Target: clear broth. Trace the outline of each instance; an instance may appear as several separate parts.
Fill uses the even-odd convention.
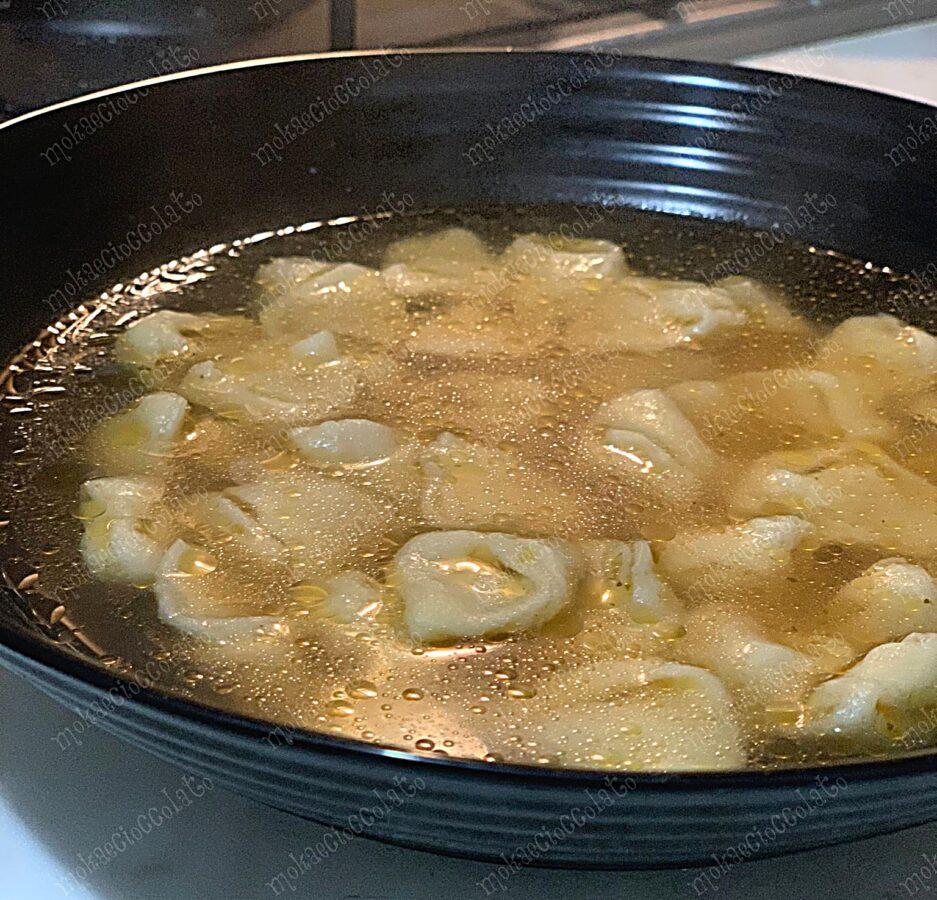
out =
[[[276,723],[283,738],[293,729],[310,729],[425,753],[545,765],[585,765],[581,758],[542,754],[534,717],[538,687],[553,672],[606,658],[608,643],[597,607],[584,598],[536,633],[442,647],[409,649],[354,627],[322,622],[289,640],[215,646],[180,634],[157,618],[151,590],[97,583],[84,567],[77,550],[82,526],[74,514],[79,485],[94,473],[83,451],[93,424],[142,396],[146,390],[112,359],[113,340],[132,311],[160,307],[239,314],[250,312],[257,291],[252,279],[259,264],[273,257],[322,255],[376,266],[390,241],[455,225],[470,228],[500,249],[518,232],[550,232],[560,223],[589,218],[588,237],[605,237],[623,245],[630,265],[646,275],[702,280],[737,249],[753,246],[754,234],[736,226],[622,211],[557,207],[450,211],[294,229],[195,254],[112,290],[26,349],[7,373],[3,406],[8,450],[1,464],[6,498],[3,555],[7,581],[18,586],[25,615],[100,664],[171,694]],[[709,345],[705,351],[669,350],[651,357],[621,356],[615,366],[599,366],[587,354],[449,364],[412,359],[397,367],[391,392],[366,395],[342,415],[376,419],[419,435],[449,430],[472,436],[462,386],[469,379],[523,376],[543,387],[542,405],[523,411],[530,419],[520,431],[507,429],[504,442],[585,502],[555,533],[566,538],[661,539],[725,512],[700,506],[679,517],[635,500],[612,482],[593,482],[567,463],[575,423],[585,421],[600,402],[630,387],[669,385],[692,379],[718,379],[737,372],[795,366],[809,358],[816,337],[850,314],[889,311],[932,331],[934,298],[919,281],[789,239],[740,273],[780,289],[813,326],[803,332],[781,336],[754,331]],[[822,600],[881,556],[852,547],[832,555],[823,548],[796,561],[783,596],[757,597],[761,622],[789,634],[814,627]],[[753,459],[766,451],[811,445],[809,436],[728,429],[713,437],[713,448],[735,459]],[[749,766],[774,768],[828,761],[820,755],[750,729]],[[355,563],[378,578],[404,540],[430,527],[417,519],[392,532]],[[929,433],[903,463],[933,482],[937,460],[937,435]],[[180,491],[206,488],[217,475],[206,465],[196,480],[177,484]],[[228,445],[225,458],[247,450]]]

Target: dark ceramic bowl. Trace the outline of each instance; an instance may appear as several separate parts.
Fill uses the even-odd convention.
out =
[[[3,278],[4,352],[11,355],[52,317],[50,297],[82,272],[75,303],[144,268],[223,239],[301,221],[374,211],[387,191],[412,195],[416,208],[512,203],[602,203],[786,229],[804,240],[911,272],[933,267],[937,213],[937,138],[931,139],[937,112],[910,102],[803,79],[718,66],[594,55],[429,53],[326,56],[230,65],[104,92],[23,117],[0,128],[0,272]],[[65,623],[44,624],[27,589],[8,573],[0,609],[0,661],[73,709],[108,708],[97,724],[130,742],[259,801],[310,819],[398,844],[499,863],[482,889],[489,894],[516,864],[618,868],[702,864],[700,893],[738,861],[828,845],[913,826],[937,818],[935,754],[817,769],[665,776],[549,770],[420,756],[311,733],[277,734],[270,724],[224,713],[113,677]],[[173,193],[203,198],[197,210],[103,273],[82,266],[148,216],[150,204]],[[836,196],[836,207],[810,221],[792,214],[806,195]],[[321,98],[334,107],[322,122],[300,133],[304,113]],[[910,309],[905,316],[925,323],[928,310]]]

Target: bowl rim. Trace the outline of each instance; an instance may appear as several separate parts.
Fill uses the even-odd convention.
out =
[[[830,764],[767,769],[664,771],[570,768],[499,762],[413,752],[394,746],[362,741],[280,723],[241,713],[234,713],[152,687],[112,672],[87,657],[62,650],[19,623],[0,621],[0,661],[17,672],[53,672],[102,692],[132,690],[128,703],[141,705],[159,714],[184,718],[187,722],[212,732],[222,731],[241,738],[261,739],[285,728],[290,731],[290,749],[297,752],[345,754],[408,765],[453,776],[461,774],[566,787],[596,787],[608,784],[609,779],[634,781],[636,785],[675,792],[708,789],[773,789],[803,786],[821,779],[856,778],[867,781],[884,781],[937,771],[937,747],[886,758],[857,759]],[[418,48],[396,47],[364,50],[334,51],[253,58],[175,72],[126,83],[67,99],[0,122],[0,131],[58,111],[113,95],[185,79],[205,77],[262,67],[402,53],[417,56],[530,56],[560,58],[587,56],[591,51],[546,51],[507,47]],[[673,79],[719,75],[720,87],[752,89],[760,76],[782,77],[785,73],[740,66],[621,53],[615,62]],[[798,84],[808,84],[811,90],[864,96],[912,110],[933,111],[937,106],[906,98],[798,74]],[[0,585],[0,592],[12,594],[10,587]],[[32,664],[24,666],[18,657]]]
[[[596,52],[617,49],[601,47],[578,50],[549,51],[508,46],[425,47],[401,47],[315,52],[251,58],[178,71],[125,83],[73,97],[23,113],[0,123],[0,131],[66,108],[113,95],[176,81],[262,67],[314,62],[328,60],[403,54],[409,56],[486,56],[506,58],[511,56],[553,58],[587,57]],[[876,98],[876,102],[891,102],[909,108],[932,111],[937,109],[937,105],[918,100],[838,82],[757,67],[696,61],[689,59],[622,53],[615,63],[635,64],[635,69],[670,71],[674,78],[694,78],[704,72],[722,75],[721,87],[751,87],[755,77],[796,77],[799,84],[810,84],[814,89]],[[754,77],[733,82],[729,77],[733,72],[736,78],[742,73]]]

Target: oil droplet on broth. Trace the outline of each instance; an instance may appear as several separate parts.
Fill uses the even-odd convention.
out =
[[[213,572],[217,567],[217,559],[210,553],[197,547],[188,547],[180,556],[178,562],[178,574],[189,576],[203,575]]]
[[[516,699],[530,699],[536,696],[536,692],[535,688],[521,687],[509,688],[506,692],[509,697]]]
[[[377,697],[379,693],[377,687],[372,682],[362,679],[351,682],[348,687],[348,695],[355,699],[372,699]]]
[[[333,700],[326,704],[326,709],[329,715],[334,717],[341,718],[349,717],[354,715],[356,711],[354,706],[349,702],[342,700]]]
[[[315,605],[324,601],[328,595],[327,589],[320,585],[302,583],[291,587],[289,591],[291,599],[298,605]]]

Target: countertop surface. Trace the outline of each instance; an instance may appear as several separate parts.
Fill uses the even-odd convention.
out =
[[[215,788],[189,791],[190,803],[179,806],[145,837],[109,859],[102,850],[113,834],[130,827],[153,806],[161,806],[183,783],[184,772],[120,743],[102,732],[86,732],[82,746],[61,750],[54,737],[74,716],[15,677],[0,673],[0,900],[152,900],[237,900],[278,896],[270,883],[290,862],[289,854],[317,842],[325,830]],[[936,824],[856,844],[737,866],[706,893],[718,898],[850,899],[927,896],[937,881],[907,881],[920,872],[937,871],[937,828]],[[479,882],[490,872],[487,865],[448,859],[356,839],[304,873],[281,896],[350,900],[434,900],[440,896],[485,897]],[[796,49],[743,61],[747,64],[874,88],[937,103],[937,24],[925,24],[822,45],[819,53]],[[524,900],[623,898],[643,900],[702,896],[693,871],[618,873],[555,872],[529,869],[514,875],[502,896]]]

